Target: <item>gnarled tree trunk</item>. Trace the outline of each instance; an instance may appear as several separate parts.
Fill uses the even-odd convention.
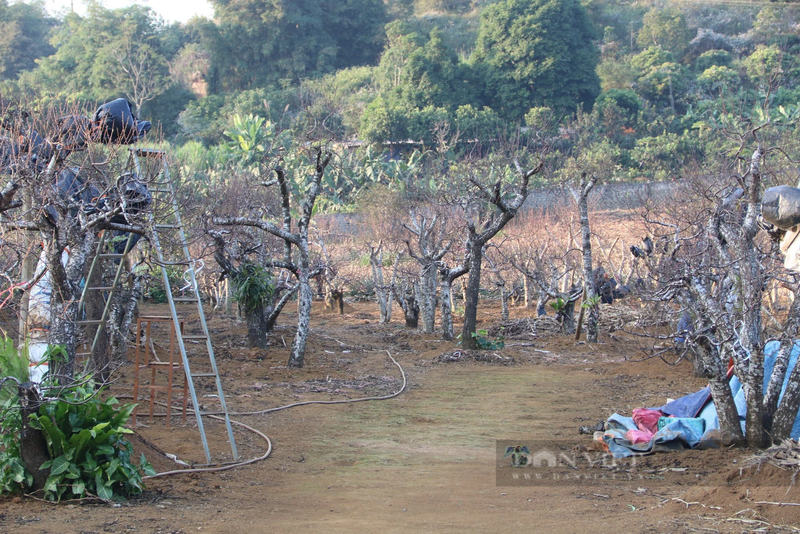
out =
[[[20,451],[21,459],[27,470],[32,476],[33,482],[31,490],[36,491],[44,489],[45,484],[50,474],[50,469],[41,469],[42,465],[50,459],[46,441],[42,432],[29,426],[28,422],[30,415],[37,413],[41,404],[41,399],[35,387],[30,382],[19,386],[18,391],[21,404],[20,413],[22,424],[20,439]]]

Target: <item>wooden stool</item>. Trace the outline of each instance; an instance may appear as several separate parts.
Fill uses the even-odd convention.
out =
[[[132,424],[135,428],[138,409],[138,397],[140,372],[147,369],[151,370],[150,385],[141,387],[149,389],[150,409],[150,423],[153,419],[155,395],[157,391],[165,391],[167,396],[166,419],[166,427],[170,428],[173,379],[174,371],[184,371],[183,362],[178,349],[177,339],[172,317],[156,316],[140,317],[137,322],[135,358],[135,373],[133,393],[134,402],[137,403],[137,407],[132,411]],[[152,335],[152,323],[170,323],[170,339],[168,361],[160,361],[156,353]],[[184,373],[182,425],[186,422],[188,383],[185,371]],[[167,370],[167,385],[162,386],[156,385],[156,369]],[[150,352],[143,346],[141,337],[144,329],[147,344],[152,349],[153,360],[150,360]],[[180,323],[181,335],[184,330],[184,322],[181,318]]]

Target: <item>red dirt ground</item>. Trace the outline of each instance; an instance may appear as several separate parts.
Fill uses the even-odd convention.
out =
[[[530,443],[550,442],[565,447],[591,445],[591,437],[577,434],[579,425],[592,425],[616,412],[627,414],[635,407],[658,405],[704,386],[703,380],[692,377],[688,361],[672,367],[659,359],[642,360],[641,344],[622,335],[604,332],[598,345],[577,344],[571,337],[525,333],[506,339],[507,347],[496,353],[514,362],[463,361],[442,363],[438,357],[455,353],[457,345],[404,329],[399,316],[390,325],[380,325],[375,303],[351,303],[343,317],[323,312],[316,302],[305,369],[286,368],[292,327],[277,327],[269,350],[245,349],[244,326],[218,313],[209,322],[231,412],[255,411],[305,400],[327,400],[387,395],[401,388],[401,378],[387,351],[401,364],[408,377],[407,391],[390,400],[334,405],[309,405],[263,415],[232,417],[267,434],[275,447],[268,460],[223,472],[172,476],[150,480],[145,495],[119,504],[68,503],[53,505],[22,497],[0,499],[0,531],[25,533],[178,532],[430,532],[581,532],[607,530],[626,532],[784,532],[800,524],[800,506],[757,503],[800,503],[800,491],[791,484],[791,473],[766,465],[758,471],[738,469],[754,451],[735,449],[663,453],[639,459],[634,471],[647,475],[638,482],[607,477],[611,470],[598,466],[587,471],[601,478],[594,486],[567,482],[541,486],[497,486],[496,472],[513,469],[496,456],[496,440]],[[160,472],[181,467],[156,452],[157,448],[190,463],[204,461],[197,429],[191,417],[185,426],[175,417],[169,430],[161,417],[149,422],[145,405],[134,441]],[[207,427],[212,455],[219,461],[231,460],[223,425],[211,421]],[[248,431],[235,430],[240,455],[249,459],[263,454],[265,442]],[[131,394],[132,366],[110,392],[120,397]],[[490,303],[481,311],[484,329],[496,324],[499,310]],[[215,406],[211,388],[198,387],[204,403]],[[529,316],[530,310],[514,309],[511,318]],[[292,325],[295,315],[285,312],[281,324]],[[612,472],[624,475],[625,465]]]

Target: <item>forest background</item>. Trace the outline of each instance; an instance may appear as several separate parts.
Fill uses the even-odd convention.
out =
[[[110,11],[97,2],[87,2],[87,16],[68,12],[61,20],[50,15],[42,2],[0,2],[0,94],[4,100],[22,102],[33,111],[60,104],[91,110],[100,102],[123,96],[132,102],[140,117],[153,122],[181,164],[182,178],[204,185],[233,160],[253,165],[264,158],[264,147],[332,140],[354,149],[352,171],[331,180],[323,211],[356,210],[358,196],[375,183],[419,178],[430,155],[451,164],[467,156],[485,155],[501,146],[546,142],[550,161],[560,160],[580,143],[581,160],[602,174],[603,181],[679,179],[689,166],[727,157],[739,146],[728,141],[731,122],[791,124],[799,111],[800,5],[790,2],[731,2],[571,0],[353,0],[331,3],[318,0],[214,0],[215,19],[197,17],[184,24],[167,24],[151,9],[138,5]],[[785,152],[794,155],[795,128],[777,129]],[[563,179],[555,169],[535,177],[538,182]],[[570,133],[580,128],[580,140]]]

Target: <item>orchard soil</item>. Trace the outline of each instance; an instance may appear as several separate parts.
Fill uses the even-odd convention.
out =
[[[248,533],[271,532],[585,532],[610,530],[625,532],[789,532],[800,526],[800,506],[756,503],[800,503],[800,491],[792,483],[792,473],[765,464],[760,470],[739,470],[754,451],[730,448],[657,454],[641,459],[637,469],[650,475],[640,482],[603,478],[592,486],[566,482],[541,486],[497,486],[496,471],[511,468],[497,460],[495,440],[513,440],[521,444],[553,441],[580,449],[591,445],[591,436],[578,434],[579,426],[593,426],[616,411],[628,415],[634,407],[653,406],[701,388],[705,382],[692,376],[689,362],[670,365],[660,358],[646,358],[645,342],[617,331],[602,330],[599,344],[576,342],[572,336],[522,332],[506,337],[506,348],[458,359],[458,345],[405,329],[398,309],[390,325],[379,324],[376,303],[348,303],[343,316],[322,310],[322,302],[315,302],[305,368],[286,368],[295,315],[285,311],[266,351],[245,348],[245,326],[224,314],[209,310],[209,324],[230,411],[257,411],[302,401],[389,395],[402,387],[400,372],[387,355],[387,350],[407,372],[408,388],[394,399],[347,404],[302,406],[267,414],[232,417],[267,434],[275,447],[268,460],[222,472],[186,474],[149,480],[143,496],[116,504],[76,503],[49,504],[25,497],[0,499],[0,531],[17,533],[190,532]],[[187,463],[205,463],[199,436],[191,415],[185,424],[176,416],[167,430],[164,416],[151,419],[145,395],[132,440],[160,472],[182,468],[159,452],[171,453]],[[211,422],[206,425],[212,456],[221,462],[232,459],[223,424]],[[250,458],[264,454],[264,440],[238,427],[235,433],[241,457]],[[109,391],[123,400],[132,393],[133,365],[128,365]],[[499,325],[499,304],[489,301],[479,310],[480,329]],[[218,404],[211,385],[198,385],[200,402],[211,410]],[[144,305],[142,315],[165,314],[164,306]],[[512,308],[512,320],[532,316],[532,310]],[[608,473],[608,468],[596,467],[594,473]]]

